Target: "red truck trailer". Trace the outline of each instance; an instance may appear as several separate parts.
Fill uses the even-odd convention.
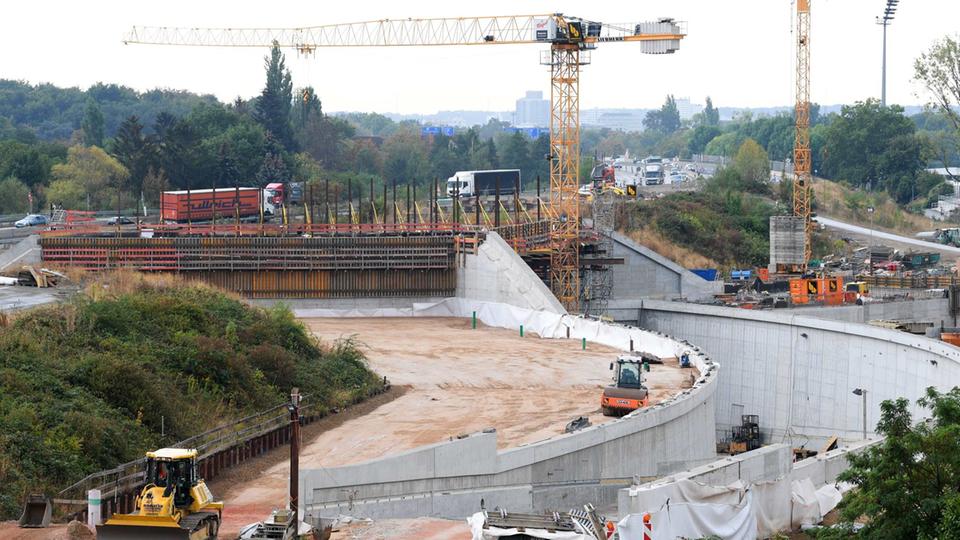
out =
[[[161,221],[178,223],[212,221],[216,212],[216,218],[226,220],[235,219],[237,214],[236,209],[239,208],[239,215],[241,219],[259,216],[262,202],[261,189],[245,187],[247,188],[229,188],[171,191],[163,192],[161,199]],[[265,214],[270,215],[272,206],[267,201]]]

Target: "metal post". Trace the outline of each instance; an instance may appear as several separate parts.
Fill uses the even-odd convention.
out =
[[[375,200],[373,179],[371,176],[369,179],[369,191],[370,205],[369,216],[371,225],[374,221],[375,211]]]
[[[381,217],[385,226],[387,219],[387,185],[384,181],[383,188],[383,208]]]
[[[410,222],[411,196],[411,186],[409,180],[406,185],[407,189],[406,190],[406,211],[405,222],[408,223]]]
[[[887,39],[887,29],[888,25],[886,21],[883,22],[883,42],[882,65],[882,84],[881,105],[886,108],[886,79]]]
[[[299,413],[301,397],[298,388],[293,388],[291,392],[291,401],[289,406],[291,431],[290,458],[290,508],[294,530],[298,529],[298,521],[299,463],[300,429],[300,417]]]
[[[352,178],[348,178],[348,197],[347,201],[348,205],[348,223],[351,224],[355,221],[353,219],[352,196]]]
[[[541,190],[540,175],[537,175],[536,183],[537,189],[537,221],[541,221],[541,199],[540,201],[541,194]]]
[[[414,180],[412,183],[412,212],[413,212],[411,221],[416,224],[417,222],[416,199],[417,198],[416,193],[416,184]]]
[[[481,204],[479,191],[477,190],[475,194],[475,215],[476,213],[475,219],[475,223],[478,227],[481,223],[480,219],[481,209],[480,204]]]
[[[439,221],[438,216],[438,190],[439,184],[438,179],[435,175],[434,179],[433,194],[433,203],[431,206],[431,222],[435,223]]]
[[[396,226],[397,222],[397,200],[396,179],[392,180],[393,202],[393,222]]]
[[[495,194],[494,213],[495,211],[494,226],[495,228],[499,228],[500,224],[500,196],[501,192],[500,183],[500,175],[497,175],[495,182]]]
[[[453,206],[453,210],[452,214],[454,223],[460,224],[459,208],[460,204],[460,193],[459,178],[457,178],[455,184],[454,191]]]
[[[328,225],[330,221],[330,216],[329,205],[330,201],[329,194],[329,175],[325,180],[325,218],[324,220]]]

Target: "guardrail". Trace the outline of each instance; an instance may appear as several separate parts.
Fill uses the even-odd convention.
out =
[[[960,279],[957,275],[937,276],[919,275],[921,276],[858,276],[856,280],[866,282],[870,287],[876,287],[914,289],[940,289],[960,286]]]
[[[263,454],[274,448],[288,444],[291,436],[290,417],[286,401],[275,406],[183,440],[168,446],[176,448],[195,448],[198,452],[198,468],[200,477],[209,482],[225,470]],[[109,469],[95,472],[60,491],[53,499],[53,504],[67,516],[86,522],[86,493],[92,489],[99,489],[101,493],[102,519],[106,519],[115,513],[125,513],[133,511],[136,498],[145,478],[145,458],[140,458]],[[309,396],[303,396],[300,408],[301,425],[307,425],[326,416],[329,412],[316,403],[308,403]],[[351,405],[388,390],[390,386],[384,379],[384,385],[367,396],[356,398]]]

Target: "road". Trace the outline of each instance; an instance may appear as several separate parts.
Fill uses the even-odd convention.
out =
[[[960,255],[960,248],[939,244],[905,236],[898,235],[847,223],[821,216],[817,216],[816,221],[828,228],[840,230],[866,237],[870,237],[874,241],[883,240],[929,250],[937,251],[941,253],[955,255]]]

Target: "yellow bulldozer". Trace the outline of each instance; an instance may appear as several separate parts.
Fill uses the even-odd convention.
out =
[[[135,502],[135,512],[128,514],[115,514],[102,525],[97,527],[97,540],[138,539],[177,540],[198,540],[215,539],[221,522],[223,502],[215,502],[203,479],[199,478],[197,468],[198,452],[194,449],[165,448],[146,453],[146,482]]]

